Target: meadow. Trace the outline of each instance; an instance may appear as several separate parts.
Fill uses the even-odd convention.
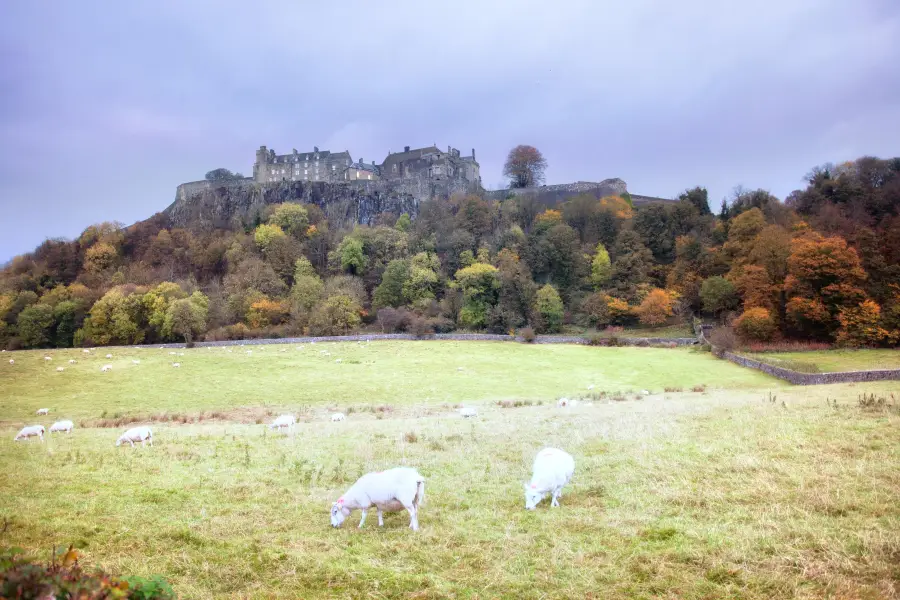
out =
[[[900,351],[893,349],[835,349],[833,350],[766,353],[741,353],[746,356],[778,366],[788,366],[793,362],[807,363],[816,366],[816,372],[837,372],[863,370],[900,369]]]
[[[895,382],[798,388],[692,349],[612,348],[465,342],[376,342],[181,350],[102,348],[89,355],[67,351],[6,353],[0,366],[0,517],[6,525],[3,542],[45,558],[51,547],[74,543],[88,563],[117,574],[166,576],[181,597],[534,598],[896,598],[900,592],[900,424]],[[402,464],[416,466],[428,480],[419,533],[409,532],[407,514],[388,514],[381,530],[373,516],[357,531],[358,512],[338,531],[329,527],[329,505],[363,473]],[[576,474],[556,510],[543,503],[533,512],[525,512],[522,488],[535,453],[546,444],[564,448],[576,457]],[[24,443],[11,441],[19,426],[62,418],[76,420],[75,433]],[[150,420],[155,447],[114,448],[123,420]],[[302,419],[292,435],[272,433],[262,423],[289,409]],[[856,399],[864,392],[887,398],[881,407],[862,409]],[[590,401],[564,410],[554,404],[561,394]],[[455,411],[461,403],[479,408],[478,418],[463,420]],[[327,418],[334,408],[350,412],[346,422],[332,424]],[[51,408],[50,417],[34,417],[40,407]]]

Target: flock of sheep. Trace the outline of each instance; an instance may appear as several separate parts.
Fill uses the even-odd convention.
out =
[[[415,469],[406,466],[362,475],[331,507],[331,525],[338,528],[355,510],[361,510],[361,518],[358,527],[363,527],[368,510],[375,506],[378,518],[379,526],[383,526],[383,512],[409,511],[411,529],[418,530],[418,508],[424,501],[425,478]],[[571,480],[575,466],[573,456],[558,448],[545,448],[536,455],[533,465],[531,481],[525,485],[525,508],[532,511],[549,493],[552,507],[558,507],[563,487]],[[114,442],[117,447],[125,443],[134,447],[136,442],[153,445],[153,434],[149,426],[139,426],[127,430]],[[292,414],[279,415],[268,427],[271,429],[292,431],[297,419]],[[43,442],[45,429],[43,425],[25,426],[15,437],[15,442],[37,436]],[[59,432],[71,433],[74,428],[73,421],[63,420],[54,423],[50,428],[50,433]],[[458,411],[463,418],[475,417],[478,413],[474,407],[463,407]],[[575,406],[576,401],[561,397],[556,404],[561,407]],[[344,421],[346,417],[342,412],[331,414],[331,422]],[[40,416],[49,415],[49,409],[41,408],[35,413]],[[112,365],[104,365],[100,370],[104,372],[111,370]],[[181,365],[176,361],[172,366],[177,368]],[[44,356],[44,360],[51,361],[52,357]],[[133,360],[133,364],[140,364],[140,360]],[[56,371],[62,371],[64,367],[58,367]],[[68,363],[75,364],[74,358]],[[105,358],[113,358],[108,353]]]

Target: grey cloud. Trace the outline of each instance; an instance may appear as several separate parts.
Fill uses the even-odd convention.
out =
[[[900,6],[890,0],[807,0],[742,3],[695,0],[669,4],[646,0],[618,4],[573,0],[551,3],[528,0],[460,1],[447,5],[401,0],[385,4],[354,0],[340,3],[132,1],[110,11],[107,3],[91,0],[60,4],[51,11],[37,5],[8,3],[0,11],[0,82],[7,93],[0,100],[0,197],[6,218],[0,224],[0,260],[32,248],[46,236],[73,236],[90,223],[112,219],[133,223],[171,203],[175,186],[220,165],[248,173],[255,148],[262,143],[277,149],[332,147],[372,161],[405,145],[448,144],[477,151],[486,185],[496,185],[507,150],[516,143],[533,143],[547,155],[551,182],[622,177],[634,192],[668,197],[693,184],[707,185],[715,202],[738,184],[765,188],[782,197],[801,184],[801,177],[812,165],[870,154],[895,155],[900,119],[900,82],[894,65],[900,52]]]

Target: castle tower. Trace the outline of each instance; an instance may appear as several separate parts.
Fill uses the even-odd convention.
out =
[[[256,159],[253,168],[253,174],[254,180],[258,183],[264,183],[266,180],[266,167],[268,160],[268,149],[263,144],[256,152]]]

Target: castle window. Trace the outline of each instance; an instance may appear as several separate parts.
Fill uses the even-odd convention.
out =
[[[369,174],[368,177],[369,180],[373,179],[372,178],[371,174]]]
[[[392,171],[395,173],[397,173],[398,169],[398,165],[396,164],[395,163],[392,167]]]
[[[304,175],[308,175],[308,170],[305,169],[304,171]]]

